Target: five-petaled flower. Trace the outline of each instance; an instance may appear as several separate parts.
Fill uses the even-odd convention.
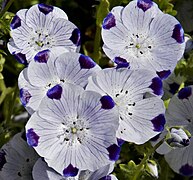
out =
[[[43,157],[48,164],[48,166],[52,168],[65,177],[73,177],[77,175],[79,171],[84,170],[94,171],[118,159],[119,158],[120,148],[117,142],[116,135],[116,131],[118,127],[118,112],[110,96],[102,96],[96,92],[86,91],[81,87],[76,85],[66,83],[61,86],[63,90],[60,99],[57,100],[46,97],[42,100],[38,110],[30,118],[26,125],[26,135],[28,144],[34,147],[38,154]]]
[[[33,6],[29,9],[23,9],[17,12],[12,21],[10,26],[11,28],[11,34],[12,38],[8,44],[8,48],[11,54],[13,54],[17,60],[21,63],[26,65],[35,58],[36,54],[45,50],[49,50],[57,55],[61,54],[61,53],[70,51],[71,52],[75,52],[79,51],[80,47],[80,32],[78,28],[74,24],[68,20],[66,13],[62,10],[56,7],[48,5],[42,4],[38,4]]]
[[[185,46],[184,37],[184,32],[179,22],[172,16],[161,12],[157,5],[150,0],[133,0],[125,7],[118,6],[113,8],[103,21],[102,32],[102,36],[104,43],[103,49],[107,56],[121,67],[121,65],[125,66],[126,61],[129,64],[131,69],[140,68],[151,69],[155,71],[163,79],[167,77],[174,69],[178,61],[183,55]]]
[[[58,56],[52,54],[48,51],[44,51],[40,56],[36,55],[36,61],[32,61],[27,68],[22,71],[19,76],[18,83],[20,91],[20,98],[22,103],[29,113],[31,114],[38,109],[40,103],[44,96],[47,96],[52,99],[60,99],[61,93],[62,93],[62,89],[60,85],[66,83],[70,83],[78,85],[84,87],[87,85],[88,77],[93,73],[101,69],[90,57],[78,53],[72,52],[64,53]]]
[[[162,82],[160,78],[154,72],[142,69],[135,70],[131,70],[126,68],[108,68],[96,72],[93,76],[89,78],[89,82],[86,89],[96,91],[103,95],[107,95],[111,96],[119,110],[119,128],[117,132],[117,138],[119,138],[129,142],[133,142],[137,144],[142,144],[144,143],[154,136],[160,133],[164,128],[165,120],[164,116],[165,110],[163,103],[159,96],[162,95]]]

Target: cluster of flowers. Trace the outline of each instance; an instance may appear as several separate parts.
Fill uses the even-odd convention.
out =
[[[183,55],[185,46],[183,29],[178,21],[172,16],[163,13],[152,0],[134,0],[125,7],[120,6],[113,8],[103,21],[102,29],[103,49],[106,55],[117,65],[113,68],[101,69],[91,58],[79,53],[80,45],[80,32],[76,26],[69,21],[66,14],[60,8],[42,4],[32,6],[29,10],[24,9],[17,12],[11,23],[11,34],[12,38],[8,46],[9,51],[14,55],[17,60],[28,66],[20,73],[18,81],[21,102],[31,116],[26,125],[26,131],[27,143],[35,149],[39,156],[44,157],[36,162],[33,168],[33,179],[39,179],[43,177],[53,179],[82,179],[116,179],[114,175],[109,175],[113,170],[114,162],[118,159],[122,143],[125,141],[137,144],[143,144],[164,130],[165,120],[165,108],[161,98],[163,94],[162,80],[168,77],[175,67],[178,61]],[[5,180],[8,176],[9,158],[9,149],[5,145],[0,153],[1,161],[0,174]],[[24,176],[24,170],[27,166],[23,165],[15,176]],[[16,149],[20,155],[25,151]],[[24,157],[25,164],[28,162]]]

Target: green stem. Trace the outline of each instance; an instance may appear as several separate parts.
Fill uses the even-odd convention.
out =
[[[146,162],[149,158],[155,151],[164,141],[165,138],[163,139],[158,143],[150,150],[148,152],[145,156],[144,154],[144,157],[138,166],[137,170],[132,180],[138,180],[138,178],[143,169],[143,168],[146,163]]]
[[[107,0],[101,0],[100,5],[98,7],[96,17],[96,31],[94,41],[94,50],[92,56],[93,60],[94,59],[97,64],[99,64],[99,61],[101,57],[101,30],[103,19],[105,18],[109,11],[109,1]]]
[[[0,12],[0,18],[2,18],[2,17],[12,4],[14,1],[15,0],[9,0],[7,4],[4,9]]]

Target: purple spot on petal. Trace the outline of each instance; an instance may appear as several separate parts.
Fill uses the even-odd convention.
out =
[[[129,64],[130,63],[126,61],[126,59],[120,57],[116,57],[115,56],[114,61],[117,65],[116,69],[123,68],[128,68],[126,67],[130,68]]]
[[[167,78],[171,73],[171,71],[169,70],[162,70],[164,71],[156,72],[159,77],[163,80]]]
[[[188,146],[190,143],[190,139],[181,139],[183,140],[179,143],[182,144],[184,146]]]
[[[108,176],[103,177],[98,180],[111,180],[112,179],[111,176],[108,175]]]
[[[30,146],[34,147],[38,146],[38,143],[39,137],[34,131],[32,127],[30,130],[29,128],[26,134],[27,142]]]
[[[55,85],[55,86],[48,90],[47,92],[47,96],[51,99],[55,99],[59,100],[61,97],[62,91],[62,87],[59,85]]]
[[[115,16],[111,13],[110,13],[104,18],[103,22],[103,26],[102,24],[103,29],[107,29],[108,30],[115,26],[116,26],[115,20]]]
[[[64,177],[75,177],[78,173],[79,169],[75,167],[74,167],[70,164],[68,167],[63,170],[63,173]]]
[[[6,162],[6,158],[5,157],[6,154],[3,149],[2,151],[1,149],[0,154],[0,170],[1,170]]]
[[[182,88],[178,93],[178,98],[181,99],[188,99],[189,95],[190,97],[192,93],[192,91],[191,87],[184,87],[186,88]]]
[[[164,130],[164,126],[166,121],[165,122],[165,118],[163,114],[161,114],[159,115],[153,119],[151,121],[154,127],[154,131],[156,131],[160,132]]]
[[[45,4],[41,3],[43,4],[38,4],[38,7],[40,11],[46,15],[53,11],[53,8],[55,7],[48,5]]]
[[[126,142],[124,140],[117,138],[117,142],[119,146],[121,146]]]
[[[95,67],[96,63],[89,57],[84,55],[80,55],[79,59],[80,67],[83,69],[90,69],[94,67]]]
[[[49,59],[49,55],[50,51],[48,50],[44,50],[39,52],[35,55],[34,59],[36,62],[43,63],[47,63],[48,59]]]
[[[152,0],[138,0],[137,2],[137,6],[145,12],[146,11],[150,8],[151,8],[153,4]]]
[[[121,148],[115,144],[114,144],[109,147],[107,149],[109,153],[109,159],[112,161],[117,161],[119,159],[119,155],[121,150]]]
[[[81,41],[80,38],[80,31],[77,27],[76,29],[74,29],[70,38],[70,39],[73,43],[74,44],[77,46],[79,46]]]
[[[26,55],[21,53],[15,53],[17,54],[13,53],[14,56],[18,62],[25,65],[26,67],[28,64],[28,63],[26,59]]]
[[[31,95],[28,90],[21,88],[19,92],[20,99],[23,106],[27,106],[26,105],[29,101],[32,96]]]
[[[174,95],[178,90],[180,86],[180,85],[174,82],[175,83],[169,84],[169,85],[170,90],[168,91]]]
[[[193,166],[189,165],[190,164],[186,164],[182,166],[179,170],[180,174],[182,174],[184,176],[192,176],[193,174]]]
[[[106,95],[104,96],[100,99],[102,106],[103,109],[112,109],[115,105],[115,104],[113,100],[110,96]]]
[[[162,95],[163,93],[162,82],[160,78],[158,77],[156,77],[152,79],[152,83],[149,87],[152,89],[154,94],[158,95]]]
[[[180,44],[184,42],[184,31],[181,25],[180,24],[176,24],[174,28],[173,33],[171,37],[175,39],[179,44],[180,42]]]
[[[15,15],[10,25],[11,29],[15,29],[21,26],[21,18],[20,20],[19,16]]]

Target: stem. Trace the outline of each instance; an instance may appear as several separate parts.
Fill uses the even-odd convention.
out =
[[[148,152],[145,156],[144,154],[144,157],[138,166],[137,170],[132,180],[138,180],[138,178],[146,162],[152,154],[153,153],[154,153],[157,148],[164,142],[164,139],[163,139],[158,143],[150,150]]]
[[[7,4],[4,9],[0,12],[0,18],[2,18],[2,17],[12,4],[14,1],[15,0],[9,0]]]

